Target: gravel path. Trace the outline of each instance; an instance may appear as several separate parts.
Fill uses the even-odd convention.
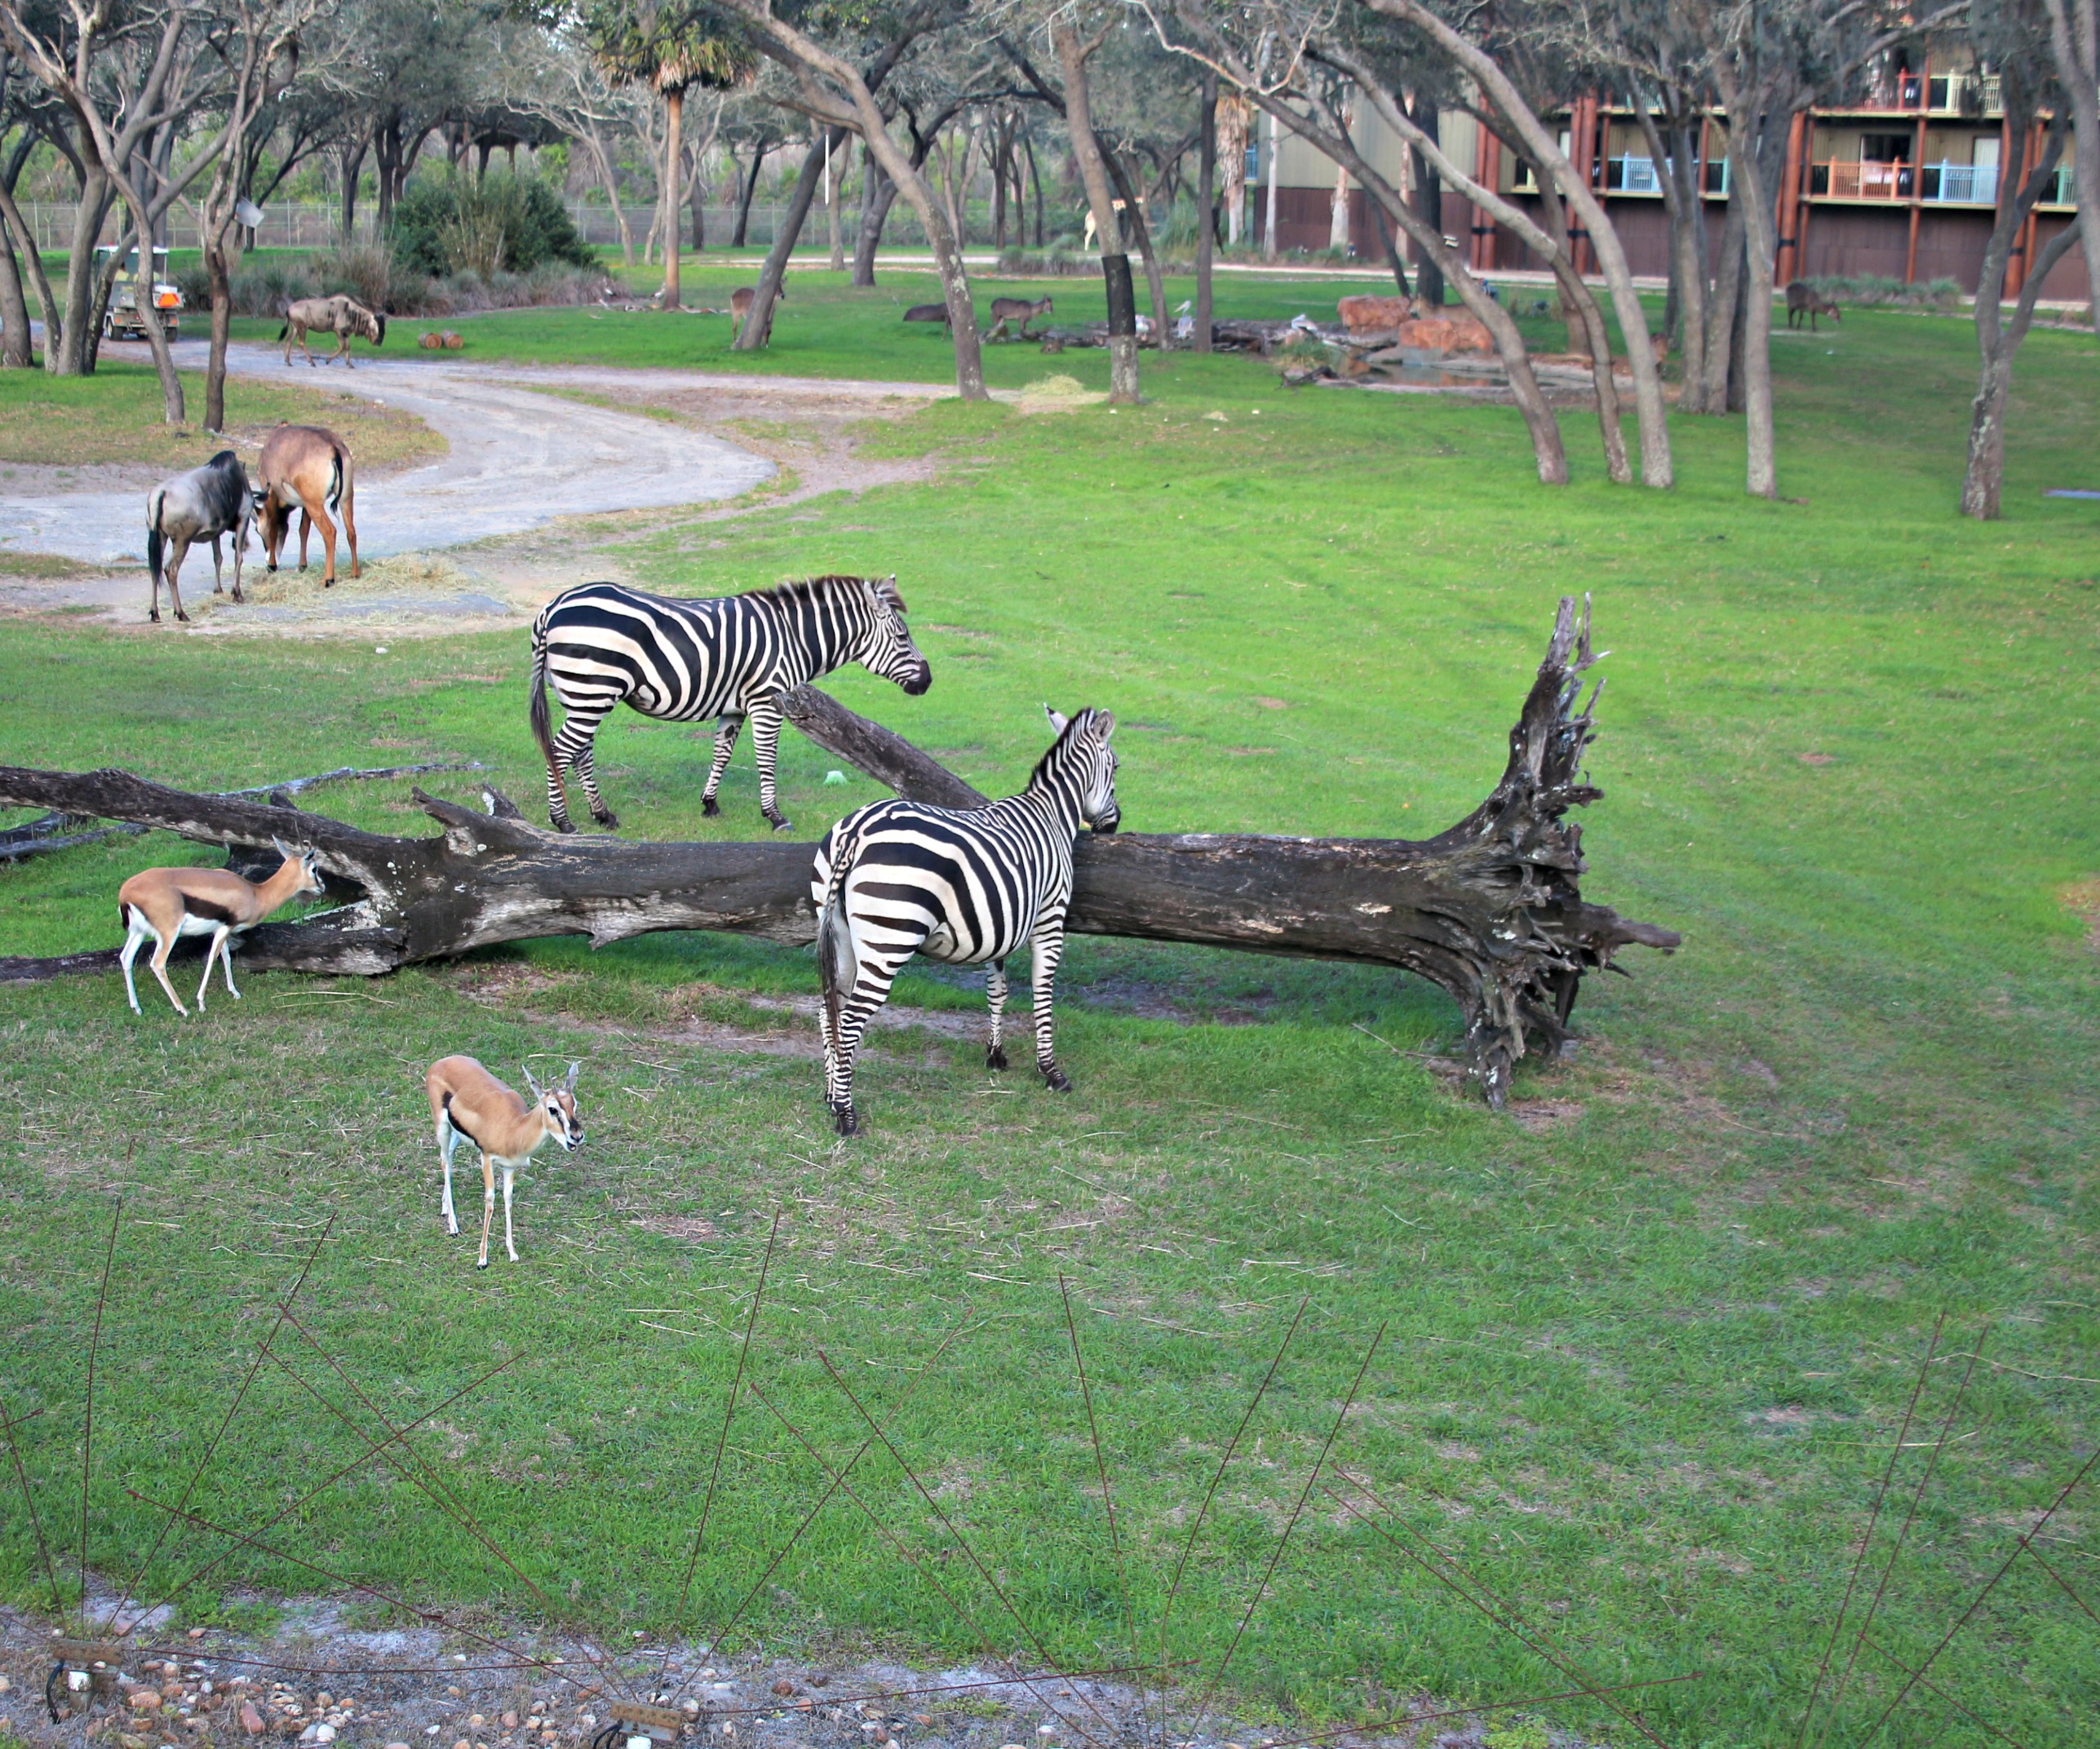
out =
[[[374,357],[361,360],[353,372],[330,366],[324,377],[330,387],[368,396],[416,414],[448,440],[451,453],[438,463],[357,485],[356,507],[361,554],[369,556],[429,550],[526,531],[565,516],[711,503],[734,497],[774,476],[775,464],[733,444],[670,422],[538,392],[523,383],[595,389],[628,374],[557,367],[518,368]],[[0,497],[0,548],[50,553],[96,564],[140,565],[144,558],[144,494],[126,490]],[[273,349],[246,344],[231,348],[228,368],[241,375],[288,375]],[[642,374],[682,387],[707,389],[719,383],[748,393],[749,380],[655,371]],[[915,385],[867,384],[873,395],[925,393]]]

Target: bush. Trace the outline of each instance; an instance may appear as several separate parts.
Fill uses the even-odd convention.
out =
[[[467,272],[485,281],[500,273],[526,274],[549,262],[579,268],[596,266],[596,257],[578,232],[552,188],[538,179],[496,170],[479,180],[456,172],[413,182],[392,212],[390,231],[393,263],[401,270],[432,278]]]
[[[1924,283],[1907,283],[1888,275],[1818,277],[1807,281],[1815,290],[1842,303],[1864,306],[1882,305],[1909,308],[1952,308],[1958,305],[1965,294],[1956,281],[1943,277]]]

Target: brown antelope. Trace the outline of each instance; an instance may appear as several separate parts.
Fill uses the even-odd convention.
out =
[[[231,974],[230,944],[295,896],[323,891],[314,850],[295,851],[280,840],[272,840],[284,860],[277,871],[258,885],[228,870],[193,867],[148,869],[131,877],[120,887],[117,907],[128,937],[120,954],[131,1008],[140,1013],[132,966],[141,945],[150,936],[157,943],[149,965],[179,1015],[188,1014],[167,977],[166,961],[179,936],[210,935],[196,1005],[202,1012],[215,955],[222,962],[228,992],[240,999]]]
[[[284,343],[284,364],[290,365],[291,345],[297,343],[310,367],[317,363],[307,343],[308,331],[333,333],[339,341],[336,352],[330,356],[329,361],[340,361],[354,369],[348,343],[353,336],[366,338],[375,346],[383,345],[387,319],[383,312],[376,312],[344,294],[330,297],[302,299],[288,303],[278,339]]]
[[[1805,311],[1809,316],[1812,331],[1816,331],[1817,317],[1823,313],[1831,316],[1835,325],[1841,326],[1841,313],[1836,303],[1802,281],[1796,280],[1788,285],[1786,293],[1789,329],[1797,326],[1800,314]]]
[[[361,576],[354,519],[354,468],[348,445],[339,436],[323,427],[280,424],[265,441],[256,468],[255,498],[268,569],[276,571],[281,551],[289,534],[293,510],[301,511],[299,567],[307,567],[308,535],[317,525],[325,548],[324,588],[336,580],[336,526],[327,512],[339,512],[350,549],[352,578]]]
[[[574,1092],[581,1062],[571,1063],[565,1085],[541,1087],[527,1067],[524,1072],[536,1102],[529,1106],[476,1060],[463,1055],[441,1059],[427,1071],[426,1083],[445,1174],[441,1212],[452,1236],[459,1233],[452,1189],[452,1158],[463,1138],[481,1152],[485,1186],[485,1213],[477,1268],[486,1269],[494,1201],[494,1167],[502,1166],[506,1247],[510,1261],[518,1261],[512,1237],[512,1195],[515,1175],[551,1137],[565,1153],[580,1144],[584,1134]]]
[[[733,318],[733,335],[740,334],[747,321],[756,297],[756,287],[741,287],[732,292],[730,310]],[[773,317],[779,303],[786,301],[787,295],[784,284],[777,290],[773,306],[768,309],[761,343],[769,343]]]
[[[1052,312],[1052,297],[1047,295],[1038,300],[1002,297],[993,299],[990,309],[994,323],[986,339],[999,339],[1005,332],[1009,321],[1019,321],[1019,338],[1025,341],[1035,338],[1029,333],[1029,324],[1034,320]]]

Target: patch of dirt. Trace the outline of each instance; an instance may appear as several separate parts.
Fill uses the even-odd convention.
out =
[[[632,1226],[663,1236],[690,1242],[711,1240],[719,1237],[719,1230],[711,1220],[696,1215],[666,1215],[637,1218],[629,1223]]]
[[[2059,889],[2058,897],[2066,906],[2089,925],[2088,943],[2097,951],[2100,951],[2100,875],[2069,883]]]
[[[1547,1132],[1562,1123],[1581,1117],[1585,1108],[1580,1102],[1571,1100],[1536,1099],[1510,1101],[1506,1108],[1509,1116],[1523,1129],[1535,1134]]]

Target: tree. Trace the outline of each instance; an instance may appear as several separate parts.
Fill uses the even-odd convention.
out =
[[[2096,0],[2044,0],[2049,23],[2049,42],[2058,86],[2066,94],[2074,149],[2074,183],[2082,221],[2080,227],[2088,274],[2089,321],[2100,332],[2100,219],[2093,215],[2100,211],[2100,16],[2097,16]]]
[[[1086,67],[1114,27],[1114,20],[1083,40],[1070,17],[1061,13],[1051,24],[1051,38],[1063,78],[1063,100],[1071,147],[1096,226],[1107,299],[1111,404],[1133,404],[1140,400],[1134,299],[1128,254],[1123,250],[1115,200],[1111,194],[1105,157],[1093,130]]]
[[[660,189],[667,190],[665,277],[659,302],[667,311],[680,305],[679,228],[676,193],[681,182],[682,153],[680,125],[684,92],[694,84],[721,90],[747,82],[756,71],[757,50],[749,34],[724,11],[702,0],[587,0],[581,22],[592,54],[609,82],[647,87],[663,100],[667,122]]]

